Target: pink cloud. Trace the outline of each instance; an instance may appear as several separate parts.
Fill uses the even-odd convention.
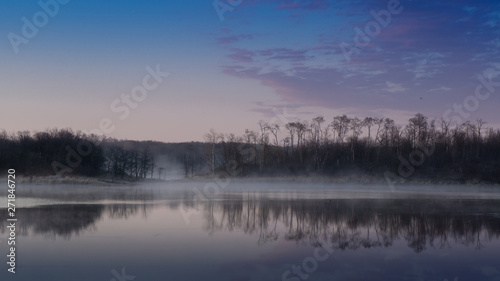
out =
[[[236,61],[243,62],[253,62],[253,57],[255,54],[255,53],[244,49],[234,48],[230,49],[233,53],[227,56],[230,58]]]

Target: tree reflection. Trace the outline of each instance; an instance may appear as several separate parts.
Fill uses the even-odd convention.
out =
[[[153,205],[146,204],[111,204],[107,205],[97,204],[62,204],[60,205],[50,205],[18,209],[16,216],[18,220],[16,231],[18,235],[25,236],[32,234],[39,234],[54,238],[61,237],[65,239],[69,239],[74,235],[79,235],[85,231],[95,229],[95,224],[107,215],[111,219],[127,218],[138,213],[140,210],[145,218]],[[0,224],[0,232],[3,234],[8,231],[6,224]],[[0,212],[0,220],[5,221],[7,218],[7,211]]]
[[[256,237],[259,245],[279,240],[291,241],[304,244],[310,243],[317,244],[321,240],[327,240],[340,250],[353,250],[364,248],[390,247],[397,241],[403,241],[417,253],[429,248],[448,248],[458,244],[482,249],[491,241],[500,239],[500,205],[498,200],[472,200],[364,199],[314,200],[309,199],[293,200],[284,199],[256,198],[246,194],[234,195],[223,196],[217,200],[199,201],[195,203],[186,196],[184,201],[173,200],[165,202],[164,206],[158,203],[144,204],[126,203],[104,204],[71,204],[42,206],[19,209],[17,213],[18,222],[16,230],[19,236],[37,234],[68,239],[85,231],[95,229],[98,221],[105,219],[126,219],[141,213],[145,219],[151,210],[162,206],[169,212],[176,212],[180,208],[197,208],[202,211],[203,227],[210,235],[225,231],[240,231]],[[6,224],[0,224],[0,233],[5,234],[8,230]],[[7,211],[0,212],[0,220],[7,221]]]
[[[281,238],[299,243],[316,242],[320,239],[328,239],[336,248],[341,250],[362,248],[389,247],[393,245],[394,241],[403,239],[415,252],[420,252],[428,248],[443,248],[458,244],[473,246],[478,249],[484,247],[486,243],[499,238],[500,230],[500,219],[491,214],[500,213],[499,201],[492,200],[420,200],[416,199],[368,200],[359,199],[355,200],[299,200],[255,199],[242,197],[238,199],[203,202],[204,229],[211,234],[218,232],[240,230],[248,234],[257,234],[259,244],[275,241]]]

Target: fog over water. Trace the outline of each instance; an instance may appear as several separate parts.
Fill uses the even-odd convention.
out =
[[[83,202],[88,201],[93,203],[109,200],[118,201],[122,200],[126,201],[188,200],[202,200],[225,199],[229,194],[246,195],[251,194],[255,196],[294,198],[316,198],[320,199],[333,198],[427,198],[461,198],[484,199],[500,199],[500,187],[496,186],[442,185],[395,185],[392,189],[389,185],[381,184],[344,184],[317,182],[310,182],[303,180],[270,180],[215,179],[211,180],[205,180],[154,182],[132,185],[106,185],[100,186],[60,184],[56,185],[40,184],[20,184],[16,189],[18,202],[21,202],[21,206],[30,206],[40,204],[55,204],[67,202]],[[0,196],[8,195],[6,190],[0,190]],[[0,202],[0,207],[6,207],[5,200]]]
[[[182,181],[123,186],[18,185],[17,194],[17,232],[18,262],[16,275],[7,275],[6,269],[0,272],[0,280],[66,280],[117,280],[113,273],[124,270],[136,280],[444,280],[499,280],[498,253],[500,249],[500,194],[495,187],[453,186],[404,186],[391,190],[387,186],[292,182],[274,182],[231,180],[225,188],[217,189],[207,181]],[[5,224],[0,224],[0,248],[5,253],[8,230]],[[317,250],[324,254],[325,260],[312,260]],[[7,221],[7,212],[2,205],[0,220]],[[291,266],[301,266],[302,271],[294,272]]]

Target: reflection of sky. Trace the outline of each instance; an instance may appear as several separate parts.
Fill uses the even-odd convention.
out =
[[[282,110],[286,106],[293,117],[308,119],[322,113],[329,121],[335,114],[364,115],[392,117],[401,124],[418,111],[436,119],[455,104],[461,104],[467,96],[474,94],[478,81],[476,76],[488,70],[499,71],[500,21],[500,5],[496,0],[478,1],[401,1],[402,13],[392,15],[390,23],[348,62],[339,46],[343,43],[354,45],[355,27],[363,28],[373,19],[370,12],[386,9],[388,1],[318,0],[314,1],[264,0],[245,0],[231,12],[226,12],[221,23],[211,1],[69,1],[28,43],[19,45],[19,53],[15,54],[7,36],[11,32],[21,34],[23,16],[29,19],[42,8],[34,1],[1,1],[0,6],[1,25],[0,56],[1,95],[0,127],[10,131],[29,129],[43,130],[48,127],[69,127],[88,130],[95,129],[102,118],[111,118],[117,126],[111,137],[172,141],[200,140],[204,132],[213,127],[220,131],[242,134],[245,128],[256,129],[259,119],[272,120],[272,107]],[[109,109],[113,101],[139,84],[146,73],[144,67],[159,64],[172,75],[123,121]],[[492,127],[500,124],[497,110],[500,101],[496,93],[470,114],[469,119],[484,118]]]
[[[14,277],[10,276],[8,280],[109,280],[113,277],[110,270],[125,267],[127,274],[135,276],[137,280],[281,280],[281,275],[293,265],[300,265],[305,258],[313,256],[314,250],[307,237],[301,241],[285,241],[284,236],[290,227],[283,224],[283,217],[278,218],[277,229],[279,237],[275,242],[258,243],[260,234],[258,218],[255,233],[245,233],[239,225],[229,232],[219,221],[225,216],[221,211],[222,205],[216,204],[214,209],[215,225],[222,227],[209,234],[207,228],[209,217],[206,212],[192,217],[190,225],[185,223],[177,208],[162,206],[144,206],[131,204],[119,208],[107,205],[101,216],[87,229],[69,237],[54,236],[43,232],[43,222],[39,225],[42,229],[30,229],[28,236],[18,234],[18,272]],[[479,234],[484,247],[476,250],[474,243],[466,246],[456,242],[454,237],[448,236],[449,246],[439,248],[439,241],[434,241],[435,248],[429,246],[418,254],[408,246],[404,237],[394,240],[392,246],[338,250],[324,262],[319,262],[318,270],[312,273],[310,280],[445,280],[452,280],[456,276],[461,280],[496,280],[500,275],[497,260],[500,244],[497,234],[486,240],[484,232]],[[350,235],[359,231],[360,238],[365,237],[368,230],[362,226],[355,229],[346,228],[345,222],[339,221]],[[274,229],[274,220],[272,214],[267,231]],[[79,220],[84,223],[88,220],[83,213],[78,213]],[[370,228],[370,237],[376,237],[375,230]],[[304,209],[304,215],[313,211],[311,207]],[[2,270],[0,277],[3,281],[7,273]],[[54,217],[66,218],[64,214],[58,213]],[[200,209],[207,210],[208,205],[201,204]],[[337,226],[330,224],[329,231],[333,231]],[[114,210],[114,217],[110,216],[110,210]],[[76,216],[69,211],[67,216]],[[50,221],[51,217],[47,215],[46,220]],[[355,213],[362,210],[351,210]],[[247,210],[244,203],[242,209]]]

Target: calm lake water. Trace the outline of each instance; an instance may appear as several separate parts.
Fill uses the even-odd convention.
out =
[[[182,280],[254,281],[275,280],[437,280],[500,280],[500,195],[490,189],[470,191],[470,187],[449,187],[444,189],[416,187],[392,192],[382,187],[293,184],[242,184],[238,187],[217,192],[206,199],[200,193],[206,185],[184,183],[173,187],[168,184],[126,187],[18,186],[16,274],[7,273],[7,212],[4,204],[0,210],[0,252],[3,258],[0,280],[101,280],[105,281]]]

